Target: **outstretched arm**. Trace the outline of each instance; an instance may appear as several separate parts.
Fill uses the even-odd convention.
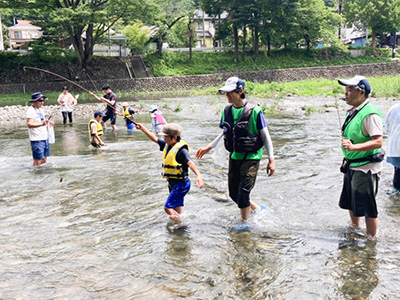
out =
[[[191,160],[187,163],[191,170],[195,173],[197,177],[196,179],[196,183],[199,187],[201,189],[204,185],[203,181],[202,176],[195,163]]]
[[[140,130],[152,141],[156,143],[158,143],[158,139],[156,135],[149,131],[144,125],[140,123],[136,123],[135,125],[136,129]]]
[[[207,153],[212,149],[216,147],[216,146],[219,142],[223,136],[223,132],[221,132],[214,140],[213,142],[212,142],[208,145],[197,150],[195,156],[198,159],[200,159]]]

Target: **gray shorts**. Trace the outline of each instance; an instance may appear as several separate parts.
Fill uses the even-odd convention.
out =
[[[366,173],[359,171],[349,170],[344,176],[342,192],[340,197],[339,206],[343,209],[351,210],[356,218],[364,216],[366,217],[377,218],[378,214],[376,201],[376,197],[378,190],[378,184],[380,176],[380,173],[375,174],[371,174],[371,172]]]

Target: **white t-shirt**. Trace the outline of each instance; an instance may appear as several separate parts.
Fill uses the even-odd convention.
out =
[[[61,93],[58,98],[58,100],[57,100],[60,105],[60,111],[63,112],[72,112],[73,110],[73,106],[75,105],[76,101],[74,97],[69,93],[66,94],[62,93]]]
[[[29,128],[28,129],[29,137],[30,141],[35,141],[46,140],[48,139],[48,135],[47,126],[39,126],[41,127]],[[32,119],[34,120],[34,124],[42,124],[45,118],[45,117],[44,113],[42,109],[37,109],[32,106],[30,107],[29,107],[26,113],[26,118],[28,119]]]

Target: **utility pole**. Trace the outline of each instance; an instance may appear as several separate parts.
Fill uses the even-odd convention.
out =
[[[0,51],[4,51],[4,47],[3,36],[2,25],[1,18],[1,14],[0,16]]]
[[[203,21],[202,19],[203,23],[203,47],[206,47],[206,43],[205,30],[205,15],[204,11],[202,11],[202,15]]]
[[[392,58],[395,58],[396,52],[396,31],[393,32],[393,36],[392,51]]]

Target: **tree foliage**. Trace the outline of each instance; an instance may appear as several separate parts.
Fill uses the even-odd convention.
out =
[[[353,0],[351,1],[344,1],[343,6],[343,11],[347,21],[356,25],[360,29],[365,28],[371,28],[372,41],[371,48],[373,49],[373,53],[376,54],[376,33],[393,32],[400,29],[400,0]]]

